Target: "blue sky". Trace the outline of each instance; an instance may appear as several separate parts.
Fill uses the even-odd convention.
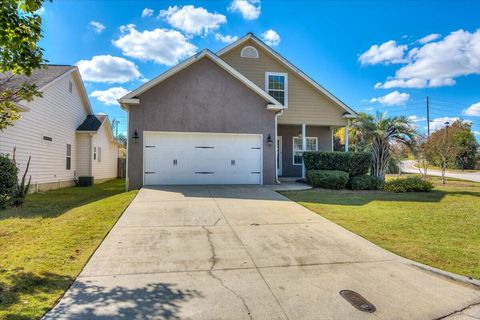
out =
[[[386,111],[391,115],[410,115],[421,130],[426,127],[425,96],[430,96],[432,127],[460,118],[473,122],[474,131],[480,139],[480,1],[280,1],[272,0],[186,1],[137,1],[59,1],[47,2],[42,14],[44,35],[41,45],[50,64],[79,64],[95,112],[102,112],[120,121],[119,133],[125,131],[126,115],[114,101],[116,97],[139,86],[147,79],[151,79],[196,51],[206,48],[216,51],[227,45],[226,41],[252,32],[268,41],[280,53],[354,109],[365,112]]]

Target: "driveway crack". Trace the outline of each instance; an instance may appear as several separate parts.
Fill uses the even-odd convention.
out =
[[[479,306],[480,304],[480,302],[478,302],[470,304],[463,308],[452,312],[444,316],[442,316],[438,318],[432,319],[434,320],[438,320],[447,319],[451,316],[456,315],[454,314],[459,314],[475,306]]]
[[[241,295],[231,288],[225,284],[223,280],[218,276],[213,273],[213,270],[217,261],[217,257],[215,247],[212,241],[211,237],[212,233],[207,227],[203,226],[201,227],[206,231],[207,239],[208,242],[210,247],[211,253],[211,259],[210,257],[211,264],[210,268],[208,271],[209,275],[213,278],[217,280],[221,285],[223,287],[229,291],[239,299],[242,303],[250,319],[253,319],[251,313],[251,311],[247,304],[245,300]]]

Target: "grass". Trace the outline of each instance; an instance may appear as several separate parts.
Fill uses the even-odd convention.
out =
[[[440,178],[430,177],[436,189],[428,193],[393,193],[377,191],[331,191],[318,189],[298,192],[284,192],[286,196],[330,220],[386,249],[404,257],[438,268],[474,278],[480,279],[480,183],[449,179],[446,185],[441,185]]]
[[[0,319],[9,320],[38,319],[55,304],[79,273],[90,257],[125,209],[136,195],[136,191],[124,192],[124,181],[117,179],[87,188],[74,187],[29,195],[21,208],[10,208],[0,212]]]

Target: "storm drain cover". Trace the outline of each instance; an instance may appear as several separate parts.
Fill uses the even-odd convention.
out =
[[[375,306],[358,293],[354,291],[350,290],[342,290],[338,293],[353,306],[360,311],[372,313],[376,311],[376,310]]]

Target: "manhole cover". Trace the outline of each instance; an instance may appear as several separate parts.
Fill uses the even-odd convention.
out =
[[[372,313],[376,311],[376,310],[375,306],[358,293],[354,291],[350,290],[343,290],[338,293],[353,306],[360,311]]]

